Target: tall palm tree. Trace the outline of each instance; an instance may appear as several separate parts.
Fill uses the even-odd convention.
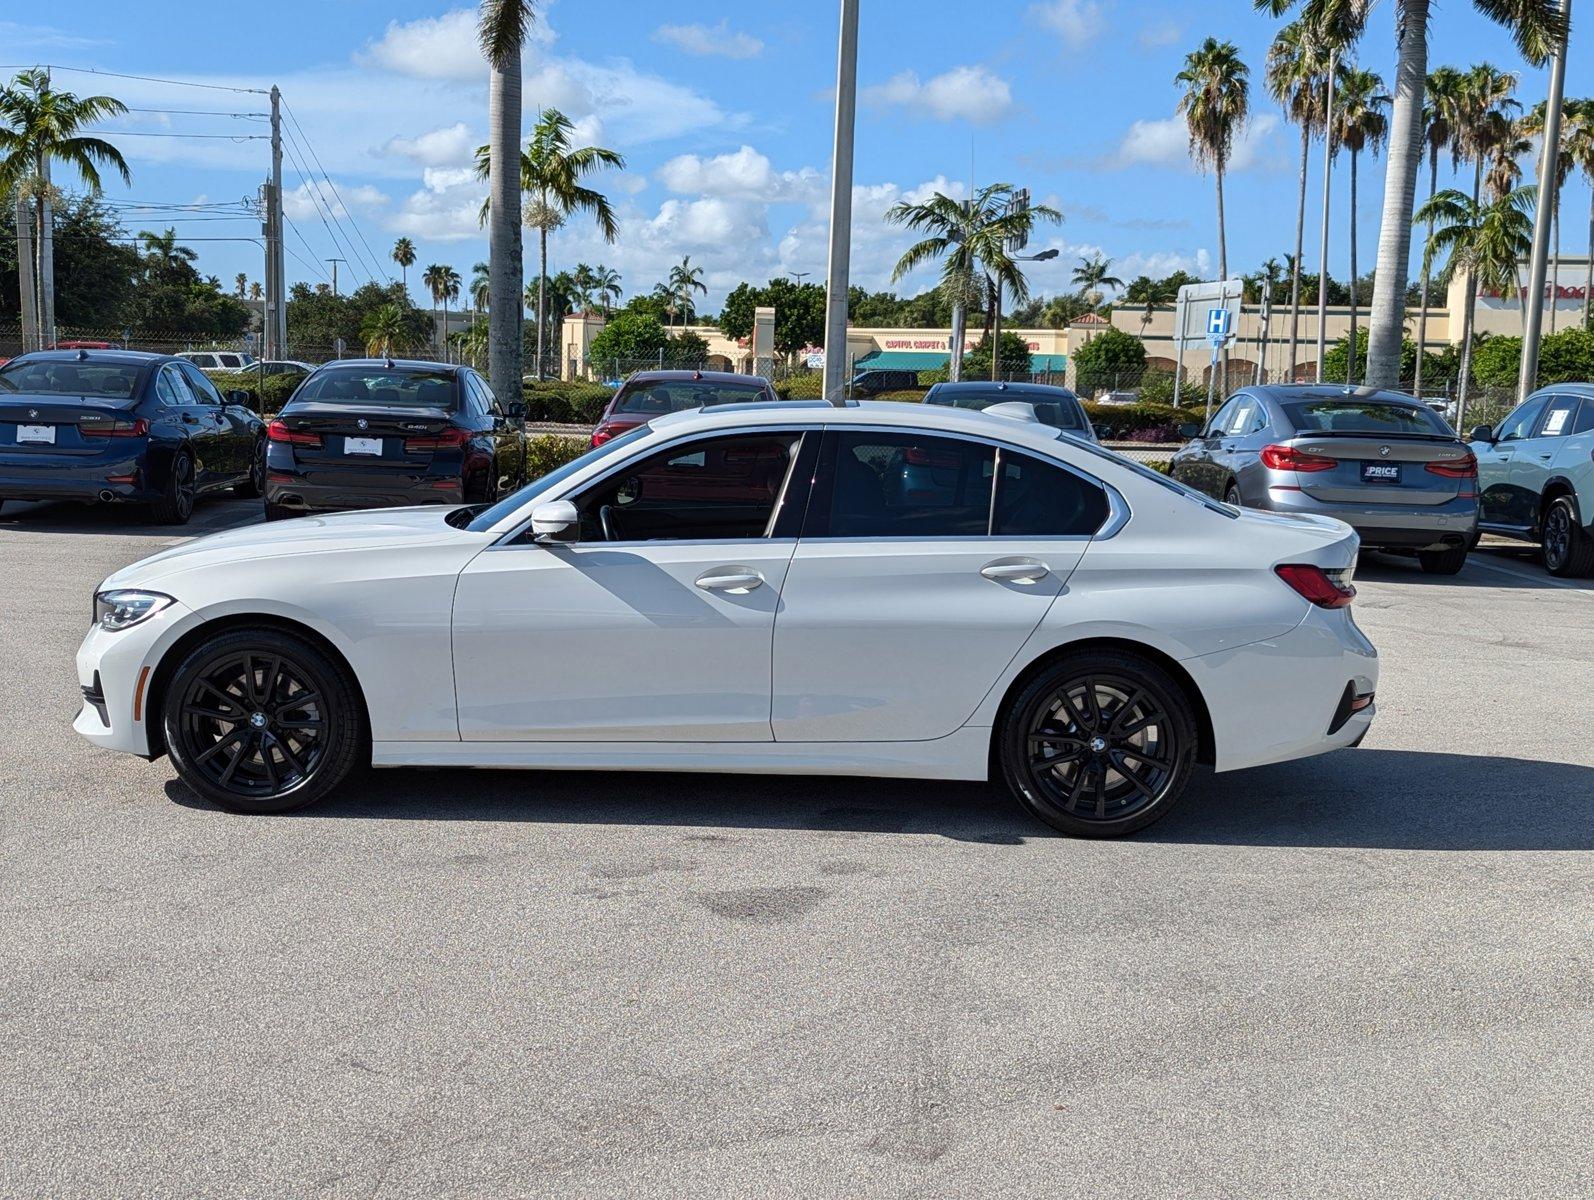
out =
[[[404,289],[407,295],[407,268],[416,262],[416,252],[412,241],[407,237],[400,237],[396,241],[391,252],[391,257],[395,263],[401,267],[401,279]]]
[[[142,231],[136,236],[142,248],[147,267],[157,271],[169,271],[197,260],[197,253],[190,248],[178,244],[176,229],[170,226],[163,232]]]
[[[440,345],[446,345],[448,314],[448,304],[460,295],[461,278],[456,270],[450,266],[442,264],[432,264],[422,273],[423,284],[429,289],[435,306],[441,305],[442,311],[442,332],[439,338]]]
[[[474,266],[468,293],[472,304],[478,311],[490,311],[490,265],[485,262],[476,262]]]
[[[367,354],[373,357],[386,357],[396,350],[403,351],[406,347],[404,313],[398,304],[390,302],[378,306],[367,315],[361,330]]]
[[[572,288],[572,300],[575,307],[584,312],[589,309],[592,303],[596,282],[593,268],[584,262],[578,264],[570,273]]]
[[[1480,288],[1501,291],[1517,286],[1519,261],[1531,250],[1536,187],[1526,185],[1490,203],[1481,203],[1455,188],[1438,192],[1413,215],[1416,224],[1432,224],[1433,232],[1424,250],[1424,264],[1429,270],[1440,256],[1448,256],[1437,280],[1446,285],[1458,270],[1463,272],[1467,281],[1462,318],[1462,352],[1458,396],[1457,428],[1462,428],[1469,378],[1476,299]]]
[[[249,299],[256,301],[261,301],[263,294],[263,289],[261,284],[258,280],[250,282],[249,289]]]
[[[1156,307],[1176,303],[1178,289],[1166,279],[1154,279],[1143,275],[1138,277],[1127,286],[1124,300],[1143,305],[1140,323],[1140,338],[1144,342],[1147,330],[1154,317]]]
[[[479,43],[489,68],[489,142],[478,163],[488,183],[490,288],[488,372],[491,385],[498,397],[519,398],[523,372],[523,328],[520,299],[524,270],[521,234],[521,182],[517,170],[522,124],[522,51],[534,16],[529,0],[482,0],[478,28]]]
[[[1569,153],[1575,165],[1583,174],[1590,185],[1589,243],[1586,270],[1583,323],[1585,328],[1594,330],[1594,99],[1577,100],[1567,111],[1571,129],[1567,143]]]
[[[1359,154],[1366,149],[1375,153],[1387,137],[1388,123],[1385,113],[1391,98],[1383,93],[1383,81],[1375,72],[1352,68],[1346,71],[1341,78],[1335,113],[1335,142],[1350,154],[1349,184],[1350,214],[1349,220],[1350,324],[1348,345],[1347,382],[1354,383],[1356,370],[1359,274],[1357,260],[1357,191]]]
[[[1450,153],[1453,168],[1458,161],[1459,147],[1457,140],[1463,80],[1463,74],[1453,67],[1442,66],[1429,73],[1426,83],[1427,100],[1423,115],[1424,128],[1423,143],[1428,155],[1430,179],[1429,199],[1436,195],[1440,153]],[[1431,277],[1426,255],[1421,272],[1417,342],[1413,394],[1421,395],[1423,368],[1427,342],[1427,325]],[[1432,223],[1427,228],[1424,245],[1432,239]]]
[[[1288,379],[1294,380],[1298,359],[1300,312],[1300,263],[1303,249],[1310,145],[1314,136],[1320,135],[1325,124],[1327,65],[1326,47],[1304,21],[1297,20],[1282,27],[1268,51],[1264,77],[1269,94],[1283,108],[1288,120],[1300,127],[1300,151],[1295,252],[1291,259],[1290,324]]]
[[[959,201],[938,192],[922,203],[898,202],[885,212],[886,222],[929,234],[904,252],[896,264],[892,276],[893,283],[919,266],[937,260],[941,262],[940,288],[952,307],[952,352],[949,364],[950,378],[959,379],[968,308],[984,299],[994,299],[998,286],[1021,305],[1029,296],[1027,279],[1006,248],[1009,240],[1025,240],[1039,222],[1060,223],[1063,215],[1053,207],[1040,205],[1021,210],[1009,211],[1014,185],[1006,182],[985,185],[969,201]],[[1001,355],[993,354],[993,369]],[[987,315],[994,315],[994,304]]]
[[[0,92],[0,198],[15,197],[19,221],[26,219],[26,210],[31,204],[34,257],[28,268],[37,282],[32,292],[41,345],[53,340],[54,302],[52,216],[54,190],[48,177],[50,164],[58,163],[71,169],[93,194],[102,191],[101,167],[110,167],[129,185],[131,174],[122,154],[109,141],[82,134],[82,128],[127,111],[123,103],[109,96],[86,96],[53,89],[48,70],[36,68],[21,71]]]
[[[617,304],[623,294],[621,286],[621,274],[617,271],[600,264],[593,268],[593,291],[603,308],[606,316],[610,313],[612,304]]]
[[[549,234],[577,212],[591,212],[605,241],[613,243],[618,235],[618,220],[606,196],[582,185],[581,180],[591,172],[605,168],[624,169],[626,159],[619,152],[598,146],[573,147],[574,124],[558,109],[544,108],[533,128],[527,147],[520,155],[520,187],[531,196],[524,223],[538,230],[540,259],[537,334],[538,377],[542,379],[546,324],[547,243]],[[477,154],[478,176],[489,177],[488,147],[482,147]]]
[[[677,297],[684,327],[695,311],[693,292],[700,292],[706,295],[708,290],[706,285],[702,280],[703,268],[691,266],[689,255],[684,257],[680,264],[671,268],[668,280],[668,287]]]
[[[1099,254],[1080,258],[1078,267],[1073,271],[1071,283],[1084,290],[1092,308],[1098,308],[1102,303],[1106,289],[1122,289],[1125,285],[1122,279],[1110,274],[1113,261]]]
[[[248,282],[246,273],[240,272],[235,275],[234,281],[236,294],[240,299],[245,298]]]
[[[1187,124],[1191,154],[1199,164],[1213,166],[1216,181],[1219,258],[1219,277],[1227,279],[1226,228],[1224,205],[1224,175],[1236,139],[1242,131],[1249,114],[1249,68],[1241,61],[1237,45],[1208,37],[1199,48],[1186,56],[1184,67],[1174,78],[1184,89],[1177,108]]]

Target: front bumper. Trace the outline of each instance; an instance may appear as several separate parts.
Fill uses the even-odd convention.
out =
[[[1478,525],[1478,503],[1476,499],[1459,497],[1441,505],[1350,504],[1317,499],[1294,487],[1275,486],[1268,489],[1266,502],[1261,507],[1277,512],[1329,516],[1349,524],[1359,534],[1363,548],[1442,549],[1471,543]]]
[[[151,693],[155,666],[193,617],[192,611],[177,601],[146,620],[120,632],[106,632],[98,624],[91,626],[76,655],[77,674],[85,699],[72,727],[96,746],[151,757],[159,740],[150,738],[150,727],[159,720],[159,714],[151,711]]]

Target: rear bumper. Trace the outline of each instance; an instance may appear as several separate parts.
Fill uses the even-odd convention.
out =
[[[1269,488],[1263,508],[1278,512],[1329,516],[1349,524],[1358,534],[1364,548],[1442,549],[1470,543],[1477,529],[1478,507],[1476,498],[1458,498],[1439,506],[1338,503],[1316,499],[1297,489],[1276,486]]]
[[[154,499],[157,493],[148,487],[149,474],[144,469],[141,455],[97,455],[83,457],[73,462],[35,465],[17,462],[15,457],[0,460],[0,498],[21,500],[142,501]]]
[[[462,503],[464,487],[461,479],[423,476],[408,476],[374,485],[351,482],[314,483],[297,476],[283,476],[274,471],[268,474],[265,502],[293,511],[307,513]]]

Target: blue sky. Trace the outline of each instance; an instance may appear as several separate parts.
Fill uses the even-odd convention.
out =
[[[1261,89],[1262,60],[1276,25],[1239,0],[1201,5],[1134,0],[1046,0],[966,6],[907,0],[862,0],[853,282],[879,289],[908,238],[879,219],[891,202],[998,180],[1027,185],[1067,214],[1031,246],[1060,248],[1060,260],[1032,268],[1035,290],[1063,291],[1076,258],[1099,251],[1116,260],[1116,274],[1217,271],[1212,182],[1188,164],[1172,80],[1184,54],[1208,34],[1235,40],[1253,71],[1254,115],[1229,184],[1230,269],[1241,272],[1292,248],[1297,140]],[[621,210],[621,240],[609,247],[580,218],[553,237],[552,268],[601,261],[621,271],[627,291],[647,290],[685,253],[706,268],[712,309],[734,283],[787,271],[823,274],[837,18],[832,0],[659,5],[628,0],[586,5],[559,0],[543,6],[526,66],[528,110],[551,103],[576,120],[583,138],[623,151],[629,168],[597,181]],[[326,257],[349,257],[342,281],[398,270],[386,255],[400,233],[415,241],[420,259],[409,280],[419,300],[419,267],[447,261],[467,277],[486,246],[474,219],[483,190],[468,174],[470,150],[485,139],[485,72],[472,41],[473,6],[415,0],[281,0],[262,6],[146,0],[132,22],[125,1],[79,0],[24,21],[0,19],[0,57],[250,89],[279,84],[308,146],[292,145],[284,173],[292,223],[290,279],[321,280]],[[265,141],[131,136],[164,131],[258,136],[266,131],[258,117],[136,112],[109,126],[134,169],[133,188],[110,187],[113,200],[221,203],[254,194],[267,166]],[[1433,64],[1487,61],[1520,73],[1526,104],[1544,97],[1544,72],[1524,68],[1507,39],[1462,0],[1450,0],[1433,17]],[[264,96],[62,72],[58,86],[112,93],[136,108],[260,113]],[[208,273],[260,277],[260,250],[241,239],[258,233],[253,221],[189,213],[174,222]],[[1359,217],[1364,271],[1376,243],[1383,163],[1364,161]],[[1362,65],[1393,76],[1392,3],[1381,4],[1360,53]],[[1575,181],[1563,201],[1565,251],[1583,254],[1587,240],[1588,185]],[[1575,35],[1567,92],[1594,95],[1594,54],[1580,51]],[[1345,275],[1347,198],[1339,170],[1333,272]],[[311,151],[338,190],[319,189],[341,220],[326,222],[299,169],[318,177]],[[132,229],[170,222],[161,214],[127,219]],[[932,282],[923,274],[897,287],[911,293]],[[1305,262],[1316,267],[1315,217]]]

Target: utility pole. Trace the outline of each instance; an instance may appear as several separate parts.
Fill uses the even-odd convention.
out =
[[[17,188],[15,195],[15,206],[21,313],[22,350],[26,352],[40,347],[38,332],[38,303],[35,285],[35,260],[33,240],[33,213],[31,201],[26,197],[22,188]]]
[[[40,159],[39,191],[36,199],[40,215],[39,226],[40,240],[37,250],[39,273],[37,288],[39,312],[39,335],[41,348],[52,348],[57,340],[55,321],[55,295],[53,265],[53,206],[51,202],[51,157],[47,154]],[[50,86],[50,69],[45,68],[46,87]]]
[[[274,85],[270,92],[271,176],[263,190],[265,255],[265,297],[262,327],[263,357],[268,359],[286,357],[286,293],[284,255],[284,225],[282,209],[282,158],[280,90]]]
[[[846,380],[848,295],[855,122],[857,47],[859,0],[841,0],[828,260],[823,383],[823,396],[833,404],[841,407]]]
[[[1326,355],[1327,340],[1326,333],[1329,236],[1332,167],[1334,154],[1334,101],[1338,56],[1338,49],[1330,50],[1326,94],[1325,140],[1320,248],[1320,272],[1318,298],[1317,360],[1315,370],[1315,383],[1323,383],[1323,361]]]
[[[1528,288],[1523,298],[1525,319],[1518,389],[1518,402],[1524,401],[1535,388],[1538,367],[1550,236],[1556,201],[1564,88],[1565,63],[1569,31],[1571,0],[1561,0],[1560,7],[1563,35],[1556,45],[1552,56],[1538,179],[1538,190]]]
[[[348,261],[340,258],[330,258],[325,260],[332,266],[332,293],[335,297],[339,295],[338,286],[338,265]]]

